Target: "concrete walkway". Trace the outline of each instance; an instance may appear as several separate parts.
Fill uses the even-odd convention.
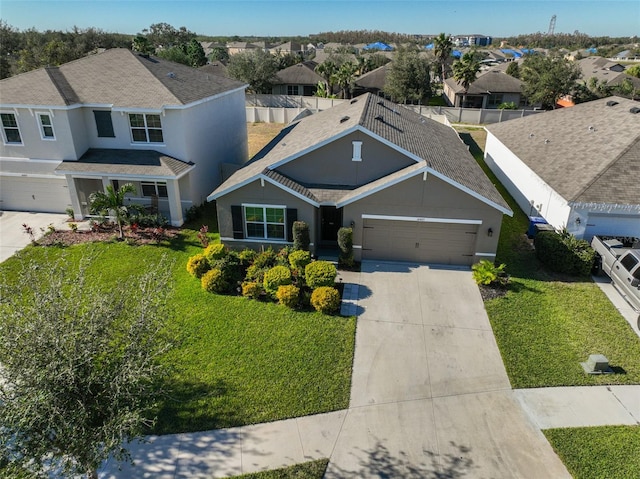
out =
[[[325,478],[400,478],[471,477],[513,478],[571,478],[542,433],[541,428],[580,425],[637,424],[640,417],[639,386],[534,389],[512,391],[480,296],[468,270],[442,269],[399,263],[364,263],[362,273],[341,273],[341,280],[348,285],[346,310],[358,313],[358,321],[350,406],[348,410],[245,427],[198,433],[153,437],[148,444],[134,444],[131,452],[137,465],[118,471],[115,464],[107,464],[101,478],[216,478],[284,466],[322,457],[331,458]]]
[[[67,221],[68,217],[66,214],[48,213],[35,213],[8,211],[0,211],[0,262],[2,262],[26,246],[31,242],[31,238],[24,232],[23,223],[32,228],[34,234],[36,239],[40,238],[49,225],[53,225],[57,229],[61,229],[68,228]]]

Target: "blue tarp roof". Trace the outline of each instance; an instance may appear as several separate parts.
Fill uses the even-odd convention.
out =
[[[511,49],[500,49],[501,52],[505,54],[512,54],[515,58],[519,58],[522,57],[522,53],[519,52],[519,51]]]
[[[364,50],[374,49],[384,51],[392,51],[393,49],[391,46],[382,42],[374,42],[363,47]]]
[[[458,50],[453,50],[452,52],[452,56],[456,58],[461,58],[462,56],[462,52]]]
[[[597,48],[592,48],[594,47],[587,49],[587,52],[594,54],[597,53]]]
[[[425,49],[430,50],[434,48],[434,43],[431,43],[427,45],[426,44]]]
[[[520,49],[520,51],[524,54],[532,54],[536,53],[534,49]]]

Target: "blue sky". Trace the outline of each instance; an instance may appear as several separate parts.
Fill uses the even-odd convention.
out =
[[[305,35],[326,31],[351,30],[380,30],[393,32],[429,34],[443,32],[454,34],[479,33],[494,36],[507,36],[522,33],[547,32],[552,15],[557,15],[555,32],[572,33],[577,30],[590,35],[631,36],[640,34],[640,0],[590,0],[574,1],[552,0],[458,0],[442,1],[420,0],[332,0],[314,1],[266,0],[244,1],[195,0],[185,1],[151,0],[74,0],[68,1],[0,0],[0,19],[21,30],[33,27],[39,30],[69,30],[75,25],[81,28],[93,26],[106,31],[133,34],[155,23],[165,22],[177,27],[184,26],[197,33],[208,35],[246,35],[269,36]]]

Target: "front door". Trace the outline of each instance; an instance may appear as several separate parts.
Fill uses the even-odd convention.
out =
[[[337,245],[337,234],[340,227],[342,227],[342,210],[332,206],[320,206],[321,224],[321,243],[326,246],[333,246]]]

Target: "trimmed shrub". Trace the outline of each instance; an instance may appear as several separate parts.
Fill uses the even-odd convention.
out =
[[[210,265],[206,257],[202,254],[197,254],[190,257],[187,262],[186,268],[189,273],[197,278],[201,278],[203,274],[207,272],[210,268]]]
[[[277,288],[276,297],[279,303],[280,304],[292,309],[296,308],[298,304],[299,298],[300,289],[293,285],[282,285]]]
[[[267,266],[260,266],[255,264],[248,267],[246,273],[245,279],[248,281],[254,281],[259,283],[263,283],[265,273],[271,268]]]
[[[343,265],[347,267],[353,267],[355,263],[353,255],[353,232],[352,228],[348,227],[341,227],[338,231],[337,237],[340,250],[339,260],[339,264]]]
[[[337,275],[336,267],[330,262],[326,261],[315,261],[305,266],[305,278],[308,286],[313,289],[325,286],[333,286]]]
[[[508,275],[504,272],[505,264],[501,264],[497,267],[493,262],[486,260],[482,260],[472,266],[472,275],[477,285],[491,285],[506,286],[509,280]]]
[[[314,290],[311,296],[311,305],[318,311],[325,314],[331,314],[339,309],[341,300],[339,292],[336,288],[322,286],[324,287],[319,287]]]
[[[311,256],[309,252],[304,250],[295,250],[289,254],[288,260],[291,268],[304,272],[306,266],[311,263]]]
[[[225,279],[222,271],[217,268],[213,268],[204,274],[201,278],[201,285],[204,290],[213,293],[221,294],[225,292],[228,288],[228,284]]]
[[[289,262],[288,258],[290,253],[294,251],[292,247],[288,246],[286,246],[277,251],[275,259],[276,265],[289,266]]]
[[[257,267],[255,268],[262,268],[266,267],[269,268],[275,266],[276,258],[276,254],[273,249],[270,247],[256,255],[252,265]]]
[[[293,242],[294,240],[293,246],[294,250],[303,250],[308,251],[310,244],[310,238],[309,227],[307,223],[303,221],[295,221],[292,226]]]
[[[242,296],[252,299],[259,299],[262,293],[263,293],[263,289],[260,283],[254,282],[246,282],[242,284]]]
[[[595,252],[586,240],[579,240],[565,230],[559,233],[551,231],[542,231],[537,233],[534,239],[534,244],[537,258],[551,270],[557,272],[575,276],[588,276],[592,270],[595,258]]]
[[[245,269],[237,255],[233,252],[225,252],[225,256],[210,263],[212,268],[220,269],[223,274],[225,280],[230,287],[237,285],[244,279],[246,270]]]
[[[265,291],[275,296],[275,294],[279,286],[291,284],[292,281],[291,276],[291,272],[288,267],[279,265],[272,268],[265,273],[264,276],[263,284]]]
[[[205,248],[204,253],[205,256],[211,263],[224,257],[227,255],[227,250],[225,246],[220,243],[215,244],[211,244]]]
[[[238,257],[243,265],[248,265],[254,262],[254,261],[258,254],[255,250],[249,249],[248,248],[242,250],[238,253]]]

